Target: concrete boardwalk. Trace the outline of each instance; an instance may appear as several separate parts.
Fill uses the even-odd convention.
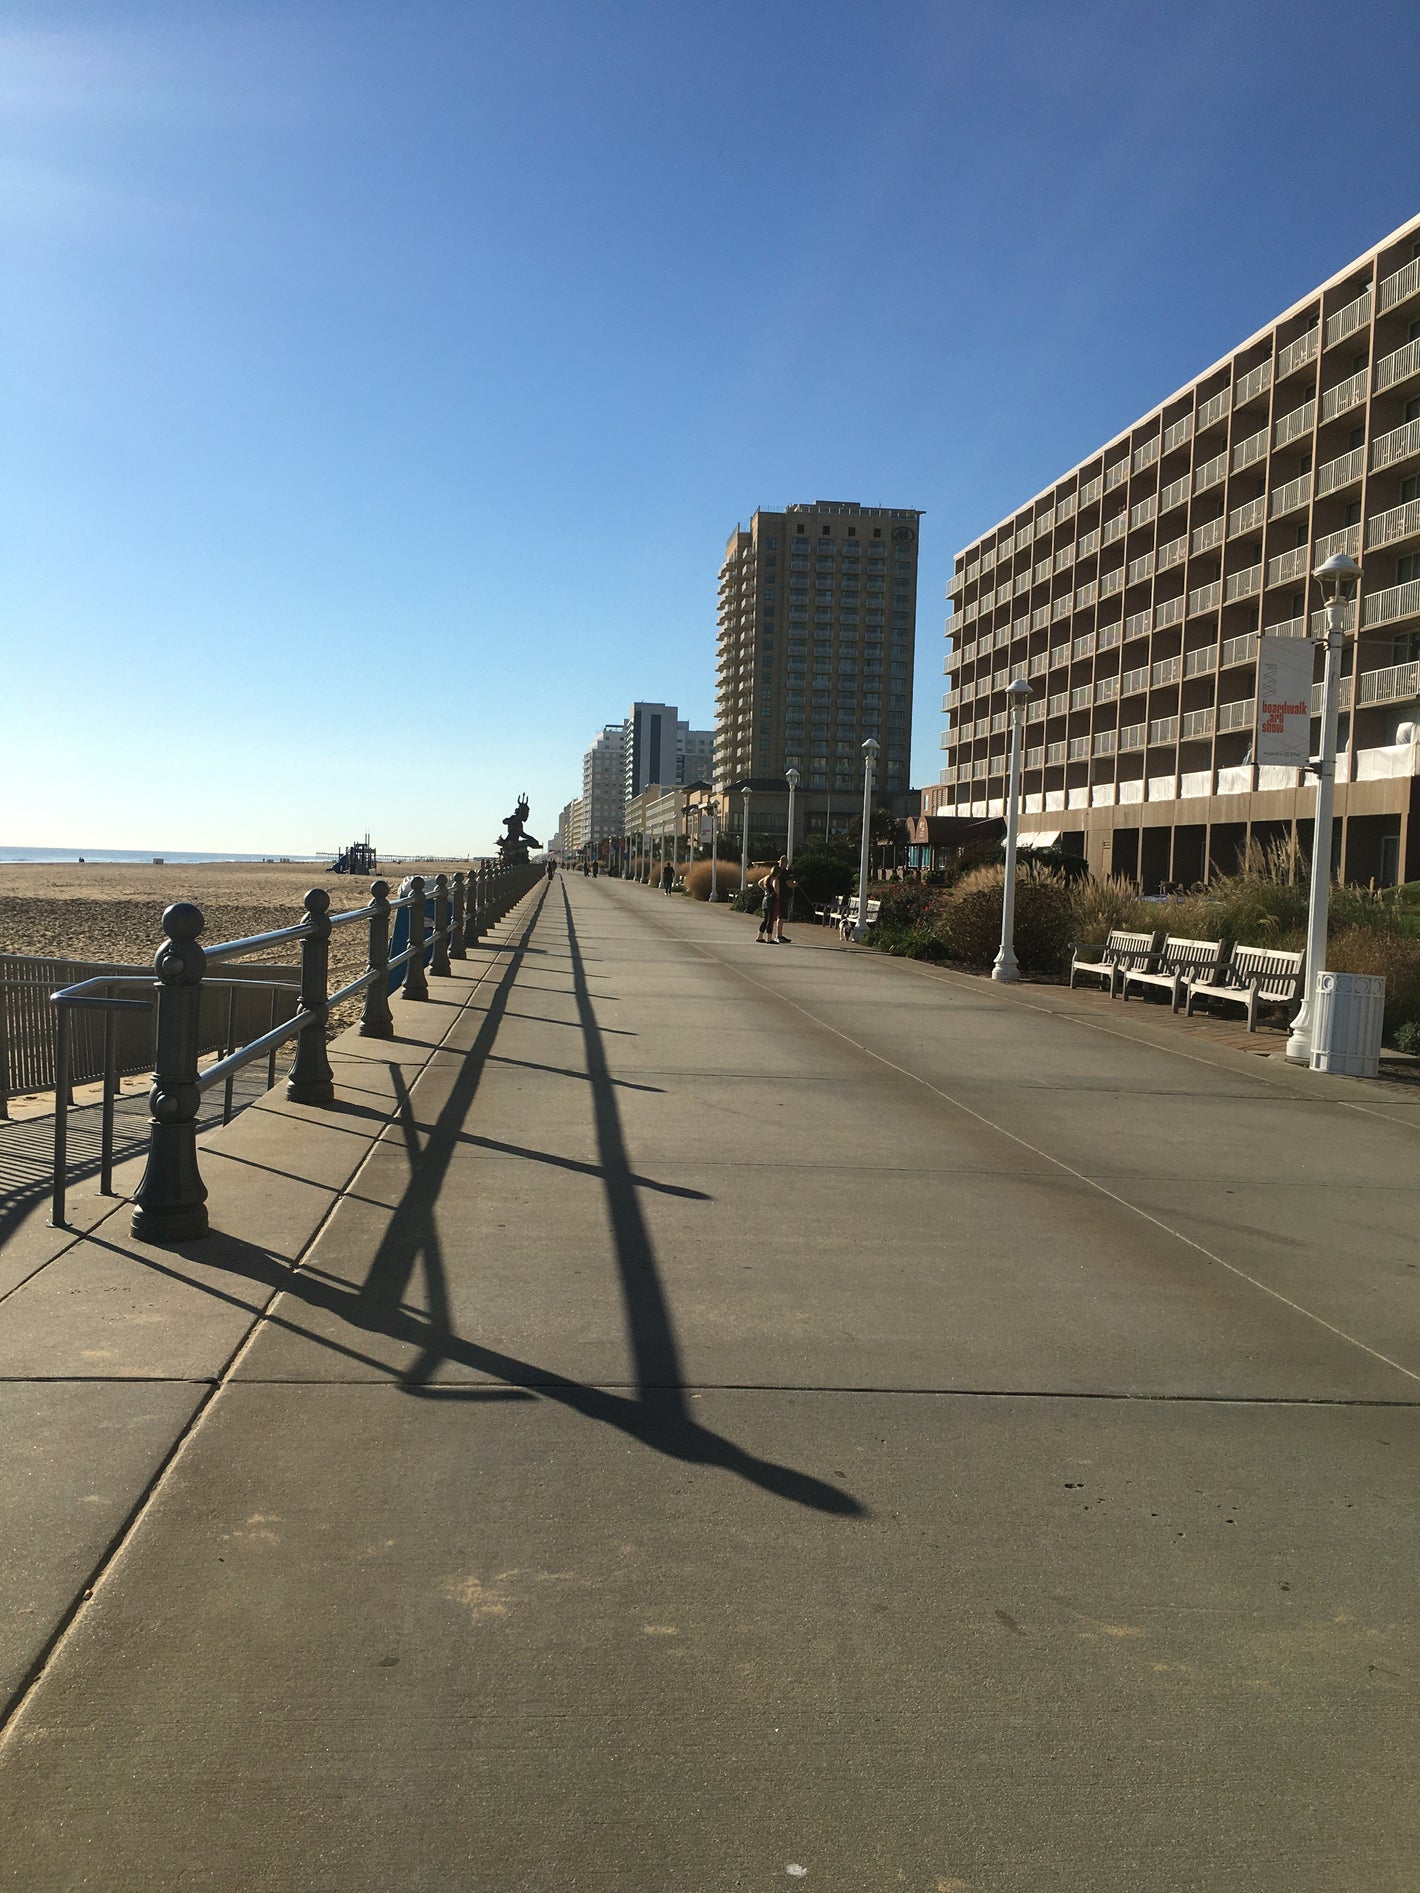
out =
[[[1396,1893],[1420,1887],[1415,1661],[1420,1443],[1420,1108],[1393,1091],[1289,1071],[1088,996],[988,983],[844,948],[809,929],[760,955],[747,918],[580,876],[538,889],[423,1007],[399,1005],[394,1042],[337,1041],[338,1107],[326,1112],[268,1100],[207,1141],[214,1237],[173,1252],[131,1243],[124,1212],[80,1194],[77,1238],[29,1226],[0,1255],[0,1493],[5,1519],[0,1627],[0,1887],[16,1889],[724,1893],[800,1885],[825,1892]]]

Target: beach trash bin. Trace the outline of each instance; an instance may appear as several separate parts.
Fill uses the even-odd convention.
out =
[[[1329,1074],[1366,1077],[1378,1077],[1384,1015],[1386,982],[1384,977],[1321,970],[1317,975],[1311,1069]]]

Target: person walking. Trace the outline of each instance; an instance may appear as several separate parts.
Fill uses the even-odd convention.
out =
[[[669,861],[664,861],[660,876],[660,885],[665,896],[670,897],[673,890],[675,876],[673,864]]]
[[[591,878],[599,878],[599,858],[594,856],[591,866]]]

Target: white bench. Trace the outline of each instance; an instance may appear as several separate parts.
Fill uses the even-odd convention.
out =
[[[841,936],[846,940],[850,938],[856,930],[858,923],[859,904],[857,897],[845,897],[843,907],[837,922]],[[879,917],[881,909],[881,901],[869,899],[866,906],[865,928],[875,924]]]
[[[1184,980],[1186,1016],[1191,1016],[1196,1002],[1202,1000],[1239,1005],[1246,1011],[1248,1031],[1255,1031],[1257,1011],[1263,1005],[1282,1008],[1290,1015],[1301,999],[1303,952],[1240,946],[1235,948],[1226,968],[1213,978],[1187,976]]]
[[[1150,989],[1158,989],[1168,994],[1173,1012],[1178,1010],[1186,980],[1210,986],[1221,981],[1228,959],[1228,948],[1224,943],[1168,935],[1150,966],[1127,969],[1120,976],[1119,995],[1127,1001],[1132,987],[1142,993]]]
[[[1109,933],[1104,944],[1076,943],[1072,947],[1069,987],[1073,989],[1080,976],[1100,977],[1112,997],[1116,993],[1119,979],[1125,971],[1149,968],[1156,957],[1163,935],[1158,931],[1149,932],[1115,929]]]

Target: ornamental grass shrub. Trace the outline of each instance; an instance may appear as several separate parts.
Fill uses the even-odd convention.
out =
[[[1015,898],[1014,944],[1018,964],[1023,971],[1047,973],[1058,972],[1066,962],[1073,929],[1070,889],[1060,874],[1025,863],[1018,868]],[[947,957],[970,967],[990,966],[1000,945],[1004,868],[986,865],[969,871],[943,898],[934,918],[933,931],[941,941]]]
[[[684,872],[685,891],[695,900],[708,902],[712,883],[712,862],[708,859],[692,863]],[[740,885],[740,868],[738,862],[719,858],[715,864],[718,892],[722,898],[729,899],[738,893]]]
[[[1386,1039],[1398,1043],[1398,1035],[1408,1027],[1420,1032],[1420,943],[1396,931],[1364,925],[1346,927],[1329,935],[1326,958],[1327,970],[1381,976],[1386,979],[1386,999],[1383,1032]],[[1408,1031],[1404,1032],[1408,1041],[1413,1035]]]
[[[1120,876],[1111,876],[1101,880],[1090,877],[1078,880],[1069,889],[1073,941],[1103,944],[1110,932],[1115,930],[1152,931],[1159,926],[1157,907],[1142,902],[1135,884]]]

